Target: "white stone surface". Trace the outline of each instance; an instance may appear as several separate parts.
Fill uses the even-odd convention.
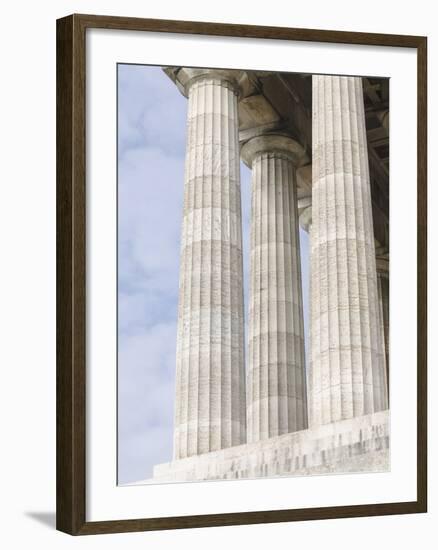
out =
[[[248,441],[252,442],[307,428],[307,413],[305,367],[303,314],[295,165],[302,151],[301,146],[286,136],[269,135],[254,138],[242,147],[242,156],[252,168],[252,185],[249,320],[249,362],[247,404]]]
[[[374,239],[362,85],[361,78],[313,75],[312,173],[311,288],[311,385],[310,404],[312,425],[321,425],[387,409],[387,383],[380,329]]]
[[[183,69],[183,89],[188,95],[188,116],[184,208],[181,249],[179,315],[178,320],[174,445],[174,457],[178,459],[241,444],[246,441],[243,288],[241,215],[237,104],[237,88],[233,78],[233,72]]]
[[[389,452],[389,410],[324,425],[255,442],[155,466],[153,478],[138,483],[147,483],[268,477],[285,475],[290,476],[335,473],[388,471],[390,467]]]

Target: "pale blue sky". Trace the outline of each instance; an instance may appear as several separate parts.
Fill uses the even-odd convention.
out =
[[[187,101],[160,67],[136,65],[118,65],[118,479],[121,484],[151,477],[153,465],[171,460],[172,454],[173,413],[180,235],[182,214]],[[245,290],[245,307],[247,306],[250,199],[250,170],[241,163],[242,208]],[[301,231],[301,240],[306,327],[307,323],[308,284],[308,235]]]

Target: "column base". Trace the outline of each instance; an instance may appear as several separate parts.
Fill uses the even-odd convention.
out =
[[[135,483],[137,484],[209,480],[242,479],[283,476],[294,476],[367,472],[385,472],[390,470],[389,435],[389,410],[371,414],[279,436],[255,443],[242,445],[162,464],[155,466],[153,478]]]

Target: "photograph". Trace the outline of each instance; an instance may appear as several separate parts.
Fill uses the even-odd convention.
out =
[[[1,539],[6,550],[142,550],[260,550],[285,545],[315,550],[431,550],[438,539],[438,494],[434,464],[438,462],[437,383],[438,347],[433,346],[434,315],[438,323],[438,256],[432,239],[438,236],[438,154],[438,134],[430,123],[438,93],[438,30],[430,2],[419,0],[409,9],[375,0],[359,5],[343,0],[284,3],[211,2],[163,0],[158,2],[78,0],[39,3],[20,0],[3,4],[2,162],[2,328],[2,521]]]
[[[117,63],[117,482],[118,486],[183,482],[386,472],[391,472],[390,385],[392,364],[389,354],[390,243],[389,164],[390,79],[371,75],[358,76]]]

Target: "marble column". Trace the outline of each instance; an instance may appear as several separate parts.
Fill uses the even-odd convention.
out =
[[[182,230],[178,324],[174,444],[174,458],[178,459],[221,449],[246,442],[243,281],[241,215],[237,100],[237,71],[220,71],[183,68],[178,75],[178,82],[188,97],[188,113],[184,208]]]
[[[311,244],[312,286],[311,331],[312,346],[310,367],[312,382],[310,401],[313,425],[325,424],[387,409],[387,385],[380,328],[374,238],[365,122],[362,83],[359,77],[346,77],[313,75],[312,146],[312,225]]]
[[[385,366],[388,391],[388,401],[389,399],[389,263],[387,258],[377,256],[376,260],[378,293],[379,315],[379,319],[381,336],[383,347],[383,354]]]
[[[286,136],[269,135],[253,138],[242,147],[241,154],[243,159],[252,169],[251,248],[250,258],[249,339],[248,405],[247,409],[248,425],[248,441],[252,442],[307,428],[307,414],[304,337],[298,218],[296,193],[295,166],[304,152],[298,143]]]

